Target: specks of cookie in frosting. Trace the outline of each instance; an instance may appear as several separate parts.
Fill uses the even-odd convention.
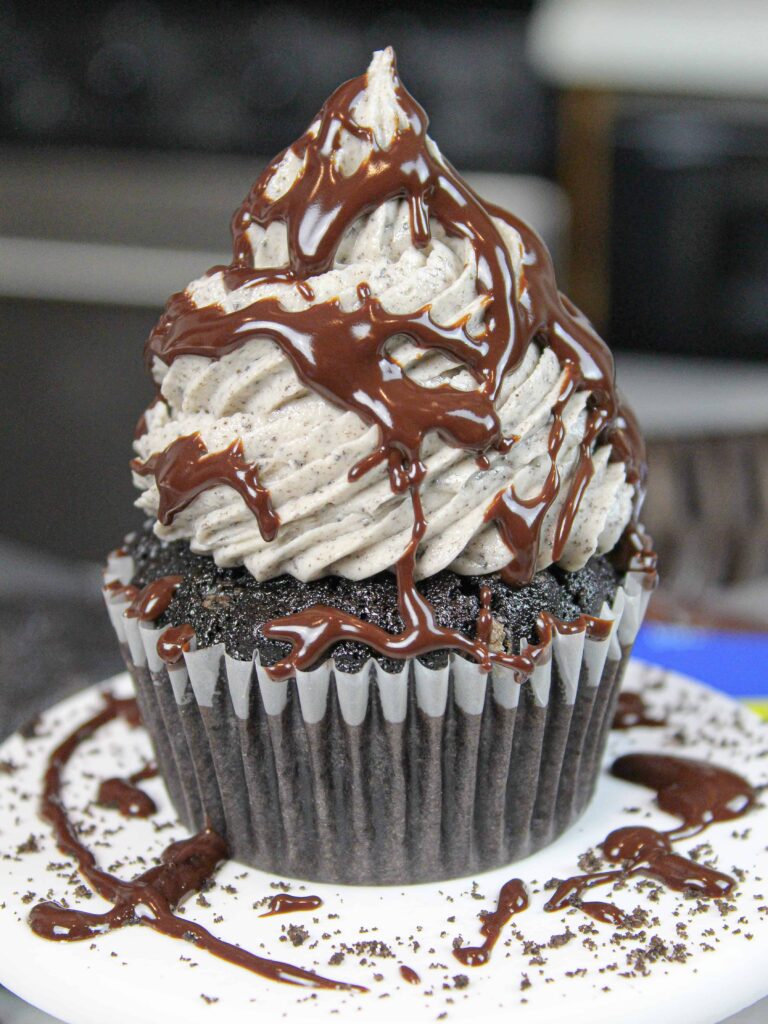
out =
[[[612,398],[612,365],[579,313],[558,298],[542,243],[520,221],[481,204],[445,163],[437,147],[426,137],[426,115],[405,91],[389,50],[375,55],[367,76],[341,87],[303,137],[266,170],[234,219],[235,267],[217,269],[193,285],[187,297],[191,308],[171,308],[156,333],[155,366],[163,365],[163,392],[172,411],[161,440],[171,441],[173,429],[205,428],[214,416],[224,445],[242,437],[249,453],[265,449],[264,436],[278,434],[272,457],[261,466],[284,530],[267,546],[236,497],[220,487],[215,503],[203,496],[162,533],[186,539],[224,564],[243,564],[260,580],[286,572],[304,581],[331,572],[351,578],[370,576],[393,565],[410,543],[409,523],[402,524],[398,508],[410,519],[410,502],[402,493],[386,508],[387,465],[369,463],[368,473],[349,481],[349,472],[378,443],[387,423],[374,410],[379,397],[350,411],[336,406],[346,358],[338,357],[336,379],[308,380],[306,370],[296,373],[296,352],[284,338],[248,340],[260,312],[265,323],[283,315],[269,306],[277,298],[287,324],[315,323],[321,306],[337,301],[341,325],[362,313],[360,328],[375,326],[377,308],[392,316],[392,330],[384,348],[388,365],[414,383],[409,412],[419,410],[423,393],[491,397],[490,433],[481,442],[493,460],[497,479],[476,472],[474,453],[426,430],[417,443],[425,467],[420,485],[429,527],[419,546],[418,575],[430,575],[449,565],[461,573],[500,570],[510,558],[483,513],[498,492],[512,485],[521,495],[541,487],[548,475],[540,471],[553,399],[536,361],[579,365],[578,346],[592,353],[580,368],[583,385],[601,405]],[[585,446],[578,462],[566,443],[557,459],[566,513],[555,502],[540,537],[536,568],[545,568],[553,554],[557,522],[573,520],[561,563],[571,569],[580,567],[595,552],[610,550],[631,514],[636,481],[628,479],[622,460],[599,466],[590,449],[614,445],[628,458],[629,476],[637,473],[629,454],[634,442],[621,415]],[[242,348],[212,353],[192,345],[193,321],[219,308],[224,316],[244,318],[236,343]],[[577,446],[589,435],[588,418],[569,415],[584,401],[578,387],[563,414]],[[506,380],[523,368],[535,384],[510,404],[505,399]],[[318,218],[311,244],[307,240],[302,196],[314,188]],[[508,360],[494,363],[493,341],[515,350]],[[497,456],[493,449],[498,434],[515,439],[511,448]],[[139,504],[152,513],[158,497],[150,487]],[[424,180],[405,170],[412,149]],[[161,437],[142,440],[140,455],[145,458]],[[181,317],[185,336],[180,349],[174,318]],[[434,325],[442,340],[437,346],[424,333]],[[175,348],[159,343],[176,331]],[[249,425],[239,415],[247,409],[255,415]],[[564,337],[579,338],[572,351]],[[187,377],[187,386],[179,389],[177,376]]]

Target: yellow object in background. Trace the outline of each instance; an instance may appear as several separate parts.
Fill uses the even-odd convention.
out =
[[[749,699],[744,701],[747,706],[765,721],[768,722],[768,699],[759,700],[757,699]]]

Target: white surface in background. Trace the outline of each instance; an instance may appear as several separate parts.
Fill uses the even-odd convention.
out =
[[[215,264],[229,261],[224,255],[197,251],[30,238],[0,237],[0,296],[147,307],[158,306],[158,313],[172,293],[184,289],[190,279],[199,276]]]
[[[161,308],[173,292],[185,288],[189,281],[201,276],[212,265],[229,262],[229,253],[174,247],[169,248],[73,240],[0,236],[0,297],[28,298]],[[563,192],[557,185],[536,176],[473,173],[468,171],[465,178],[486,199],[504,207],[530,224],[543,236],[555,259],[564,251],[568,220],[568,205]],[[264,161],[255,157],[253,164],[255,178]],[[222,205],[235,205],[242,196],[232,195]],[[210,181],[210,188],[215,190],[215,181]]]
[[[99,705],[95,687],[53,708],[43,719],[44,737],[26,742],[15,736],[0,748],[0,756],[22,766],[13,775],[0,777],[0,850],[13,850],[34,831],[41,851],[5,860],[0,918],[0,980],[72,1024],[145,1024],[149,1021],[211,1024],[247,1020],[327,1021],[338,1008],[338,1020],[433,1021],[444,1008],[452,1021],[510,1021],[510,1014],[530,1024],[562,1024],[564,1012],[570,1024],[637,1024],[674,1019],[676,1024],[709,1024],[766,994],[764,955],[768,919],[757,911],[768,866],[765,843],[768,807],[757,808],[741,827],[715,826],[706,839],[714,839],[722,868],[737,865],[747,870],[727,932],[715,907],[683,919],[689,929],[687,963],[651,963],[649,976],[634,979],[597,973],[601,963],[624,962],[624,951],[610,943],[611,927],[597,929],[597,961],[576,938],[562,951],[545,949],[547,964],[541,976],[511,935],[513,927],[538,943],[587,921],[577,912],[542,914],[543,893],[532,893],[531,908],[506,928],[487,969],[463,969],[452,961],[449,943],[459,931],[471,943],[478,935],[477,911],[491,907],[501,884],[516,874],[530,883],[572,873],[577,855],[614,826],[627,823],[626,805],[642,808],[649,825],[668,828],[670,819],[654,808],[653,793],[604,775],[587,814],[557,842],[522,863],[477,877],[483,901],[473,900],[468,879],[421,886],[374,888],[307,885],[326,900],[318,912],[259,922],[251,902],[271,893],[274,877],[230,862],[221,868],[207,910],[190,900],[183,911],[231,941],[308,966],[316,959],[328,975],[372,985],[368,995],[298,990],[264,981],[193,948],[136,927],[81,943],[48,943],[35,937],[25,923],[29,905],[20,898],[29,890],[65,895],[77,906],[74,885],[45,870],[50,859],[60,859],[47,830],[36,817],[34,800],[46,755],[53,744]],[[669,728],[612,734],[607,760],[629,750],[657,750],[708,758],[746,773],[754,784],[766,782],[765,729],[750,712],[715,691],[675,674],[632,663],[627,684],[660,683],[646,693],[653,712],[673,711]],[[67,806],[81,808],[90,803],[97,778],[132,771],[150,753],[146,735],[117,722],[78,751],[66,788]],[[279,941],[282,922],[304,924],[314,940],[323,931],[342,931],[333,941],[357,941],[360,923],[379,929],[371,937],[391,942],[398,956],[361,967],[350,954],[335,969],[327,966],[331,943],[295,948]],[[125,821],[91,804],[88,820],[101,836],[108,827],[120,829],[106,857],[154,854],[181,833],[178,826],[157,834],[150,821]],[[665,894],[649,908],[662,919],[647,931],[673,943],[680,896]],[[402,957],[393,935],[409,935],[420,924],[422,949]],[[422,986],[402,984],[396,968],[403,960],[422,974]],[[146,785],[161,807],[155,822],[168,820],[169,806],[158,780]],[[442,976],[468,973],[469,988],[442,990]],[[631,887],[616,900],[627,908],[643,902]],[[522,972],[531,975],[527,1006],[519,1006]],[[703,933],[714,927],[714,952],[700,951]],[[565,978],[563,971],[585,966],[586,976]],[[206,1005],[199,993],[220,996],[218,1004]],[[755,1009],[738,1024],[761,1020]],[[102,902],[94,897],[85,907],[95,911]],[[198,966],[193,970],[179,957],[191,957]],[[445,971],[428,968],[434,961],[447,965]],[[385,975],[381,984],[371,980],[376,970]],[[225,893],[223,886],[234,882],[236,893]],[[221,924],[210,924],[215,914],[224,915]],[[680,852],[698,844],[694,838]]]
[[[762,363],[733,362],[653,355],[635,355],[616,353],[617,384],[636,414],[644,434],[649,438],[712,436],[763,431],[768,429],[768,366]]]
[[[562,86],[658,92],[685,92],[721,96],[768,96],[768,4],[763,0],[570,0],[544,0],[535,9],[530,22],[529,51],[535,65],[546,78]]]

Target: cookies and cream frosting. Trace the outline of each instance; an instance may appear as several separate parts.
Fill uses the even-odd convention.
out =
[[[615,547],[637,510],[644,472],[642,449],[629,415],[616,398],[610,355],[581,315],[551,287],[549,258],[537,236],[509,214],[484,205],[450,167],[426,133],[426,118],[399,83],[391,50],[376,52],[366,75],[340,88],[302,138],[268,166],[234,219],[235,255],[231,267],[214,268],[173,299],[148,345],[148,358],[159,392],[135,443],[139,508],[156,517],[159,536],[184,540],[222,565],[244,565],[260,581],[286,572],[304,581],[333,573],[357,580],[395,566],[410,546],[414,530],[413,489],[417,488],[424,522],[414,556],[417,579],[447,568],[470,575],[517,567],[511,578],[517,583],[554,562],[570,570]],[[194,465],[205,481],[183,500],[162,504],[162,474],[142,467],[175,445],[182,466]],[[205,475],[206,458],[229,451],[228,471]],[[270,530],[250,497],[258,487],[273,516]],[[251,492],[242,480],[250,466]]]

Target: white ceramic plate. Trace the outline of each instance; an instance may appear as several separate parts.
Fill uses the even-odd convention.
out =
[[[768,930],[768,808],[760,806],[746,817],[679,844],[678,853],[711,842],[720,870],[743,872],[733,903],[718,906],[666,892],[653,902],[648,882],[633,882],[611,896],[623,909],[646,908],[650,921],[641,931],[622,937],[613,926],[597,924],[573,908],[553,915],[543,912],[546,880],[578,873],[577,857],[619,825],[642,821],[665,829],[675,823],[655,807],[653,793],[603,774],[594,801],[583,818],[551,847],[513,866],[469,879],[400,888],[339,887],[287,881],[231,862],[221,869],[203,907],[192,896],[182,911],[219,936],[255,952],[316,970],[325,976],[367,985],[369,993],[306,990],[268,982],[189,946],[137,926],[79,943],[52,943],[36,937],[25,922],[29,909],[39,898],[63,898],[92,912],[103,908],[101,899],[77,894],[79,882],[36,813],[43,767],[51,747],[100,705],[97,686],[56,706],[43,717],[38,738],[11,737],[0,749],[0,760],[18,767],[0,775],[0,982],[28,1001],[71,1024],[177,1024],[280,1020],[453,1021],[499,1021],[644,1024],[655,1020],[680,1024],[711,1024],[768,994],[765,953]],[[612,733],[606,762],[629,750],[657,751],[709,759],[742,773],[756,786],[768,784],[768,729],[740,705],[692,680],[633,662],[625,686],[643,690],[652,711],[668,715],[669,727]],[[159,779],[144,784],[161,809],[151,820],[127,820],[92,803],[100,779],[135,772],[151,754],[146,734],[117,721],[80,748],[66,773],[65,804],[87,831],[102,863],[129,878],[145,868],[135,857],[152,857],[181,834]],[[513,876],[525,880],[532,906],[507,926],[487,966],[464,968],[451,956],[454,937],[479,945],[479,910],[494,910],[500,886]],[[322,897],[323,906],[312,912],[261,919],[254,904],[285,888]],[[303,926],[309,936],[296,948],[285,934],[290,925]],[[399,975],[401,963],[417,970],[422,982],[410,986]],[[130,682],[124,675],[103,685],[127,694]],[[33,835],[39,850],[17,853]],[[342,963],[329,965],[330,957],[344,951]],[[455,976],[466,975],[470,983],[458,988]]]

